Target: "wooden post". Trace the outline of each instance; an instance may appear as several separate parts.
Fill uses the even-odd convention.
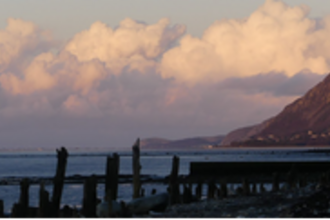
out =
[[[191,188],[185,185],[184,184],[183,199],[183,203],[186,204],[191,203],[192,201],[192,195]]]
[[[179,157],[175,156],[174,155],[172,162],[172,169],[170,177],[170,182],[169,186],[170,192],[170,203],[171,205],[175,204],[180,203],[180,191],[178,181],[179,163]]]
[[[228,190],[226,181],[224,179],[222,182],[221,180],[220,187],[221,197],[224,198],[226,198],[228,194]]]
[[[57,158],[58,160],[57,165],[56,174],[53,180],[54,186],[52,197],[52,204],[55,217],[58,216],[60,207],[60,204],[63,187],[65,175],[67,161],[68,153],[65,147],[61,147],[61,148],[59,151],[57,148]]]
[[[11,211],[11,217],[14,218],[25,217],[27,216],[23,216],[22,213],[21,205],[18,203],[14,203]]]
[[[151,195],[155,195],[157,191],[157,190],[153,188],[151,192]]]
[[[214,199],[215,192],[216,186],[215,187],[215,182],[214,180],[210,180],[208,184],[208,189],[207,198],[210,199]]]
[[[272,191],[277,192],[279,189],[279,174],[278,173],[274,173],[273,178],[273,180]]]
[[[21,181],[20,186],[21,192],[20,196],[20,200],[19,202],[21,210],[22,213],[20,213],[23,217],[27,217],[28,213],[29,205],[29,180],[25,178]]]
[[[143,188],[141,188],[140,197],[144,197],[145,195],[145,189]]]
[[[257,189],[255,181],[252,186],[252,194],[257,194]]]
[[[40,184],[39,197],[39,204],[38,217],[44,217],[42,218],[48,217],[52,217],[51,211],[52,211],[50,206],[49,195],[48,191],[46,191],[43,183]]]
[[[97,184],[96,182],[96,178],[93,174],[92,176],[86,179],[84,183],[84,193],[83,202],[82,213],[84,216],[85,217],[96,217],[96,205],[97,199],[96,188]]]
[[[201,199],[202,195],[202,182],[199,182],[195,190],[195,194],[197,198],[197,199]]]
[[[121,210],[121,216],[119,217],[123,218],[132,217],[132,216],[128,209],[126,205],[123,201],[120,202]]]
[[[21,218],[24,217],[28,217],[29,199],[29,183],[28,179],[24,178],[20,183],[20,196],[19,201],[18,203],[14,203],[11,214],[11,217],[17,217]]]
[[[249,182],[245,177],[243,180],[242,187],[244,196],[245,195],[249,195],[250,193],[250,187]]]
[[[0,200],[0,218],[3,218],[4,216],[4,205],[3,200]]]
[[[133,154],[133,164],[132,162],[133,168],[133,199],[138,198],[140,194],[141,183],[140,182],[140,172],[141,168],[140,161],[140,147],[139,149],[140,143],[140,139],[138,138],[132,148]]]
[[[260,191],[259,189],[260,193],[262,193],[266,192],[266,190],[262,182],[260,185]]]
[[[105,190],[105,195],[109,195],[110,200],[108,202],[112,201],[113,200],[117,200],[118,188],[118,184],[119,164],[119,155],[116,153],[114,153],[112,157],[110,156],[107,157],[106,175]]]
[[[28,208],[29,206],[29,180],[25,178],[21,181],[20,186],[21,190],[20,199],[19,203],[25,207],[23,208]]]

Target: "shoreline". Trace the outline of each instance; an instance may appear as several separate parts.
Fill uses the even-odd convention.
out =
[[[186,218],[221,217],[229,218],[238,217],[242,217],[255,218],[259,217],[263,218],[302,217],[330,217],[330,209],[329,205],[330,197],[330,185],[310,184],[305,187],[291,190],[283,189],[277,192],[266,192],[247,195],[240,195],[230,196],[226,198],[210,199],[206,199],[198,202],[187,204],[177,204],[167,208],[164,213],[158,213],[157,217],[172,218]]]

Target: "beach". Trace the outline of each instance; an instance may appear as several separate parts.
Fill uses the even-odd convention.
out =
[[[300,188],[289,190],[283,189],[277,192],[266,192],[248,195],[248,196],[241,195],[229,196],[228,198],[214,199],[207,199],[189,204],[178,204],[168,207],[165,212],[159,215],[159,217],[184,218],[189,217],[194,218],[215,217],[236,218],[234,217],[263,218],[278,218],[287,217],[291,218],[296,217],[310,217],[314,218],[319,217],[330,217],[330,186],[328,183],[324,185],[315,183]]]

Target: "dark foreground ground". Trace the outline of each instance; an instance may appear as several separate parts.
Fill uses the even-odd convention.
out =
[[[195,203],[174,205],[170,207],[163,213],[156,216],[159,217],[200,217],[224,217],[228,218],[233,217],[312,217],[330,217],[330,185],[311,184],[303,188],[288,190],[281,190],[277,192],[265,192],[258,194],[253,194],[246,196],[229,196],[228,198],[207,200],[200,201]]]
[[[125,215],[113,216],[114,217],[130,217],[147,218],[151,217],[170,218],[183,218],[187,217],[192,218],[198,218],[209,217],[216,218],[223,217],[227,218],[246,217],[254,218],[261,217],[259,218],[301,217],[315,218],[322,217],[330,217],[330,184],[311,183],[304,187],[293,189],[282,189],[276,192],[251,193],[250,195],[238,195],[233,192],[226,198],[206,199],[188,204],[178,204],[167,207],[164,212],[154,212],[150,211],[148,214],[134,215],[127,213]],[[60,217],[83,217],[82,212],[69,213],[65,214],[63,209]]]

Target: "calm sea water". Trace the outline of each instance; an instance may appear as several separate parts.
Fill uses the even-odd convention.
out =
[[[141,174],[150,174],[160,176],[165,176],[169,174],[171,170],[172,159],[174,155],[180,156],[180,169],[179,174],[189,174],[189,165],[191,161],[289,161],[312,160],[325,161],[330,159],[330,153],[306,153],[307,148],[302,149],[292,148],[277,148],[262,150],[259,148],[239,149],[216,149],[193,151],[141,151]],[[20,152],[18,153],[0,153],[0,179],[5,179],[9,177],[53,177],[56,169],[56,153],[48,152]],[[105,174],[106,157],[114,152],[109,151],[89,152],[70,152],[70,148],[66,174],[68,176],[78,174],[82,175]],[[80,184],[69,184],[64,186],[62,198],[62,205],[66,204],[81,207],[83,192],[83,186]],[[0,197],[4,202],[5,208],[5,212],[9,213],[13,203],[18,201],[19,197],[19,185],[0,185]],[[120,174],[132,174],[132,159],[130,150],[129,151],[117,152],[120,156]],[[130,201],[132,195],[132,184],[119,184],[118,200]],[[38,197],[39,185],[30,185],[30,205],[37,206],[38,202]],[[143,184],[142,186],[145,190],[147,196],[154,187],[159,192],[166,191],[167,184]],[[104,184],[98,184],[98,197],[103,199],[104,193]],[[51,193],[53,186],[47,184],[46,189]]]

